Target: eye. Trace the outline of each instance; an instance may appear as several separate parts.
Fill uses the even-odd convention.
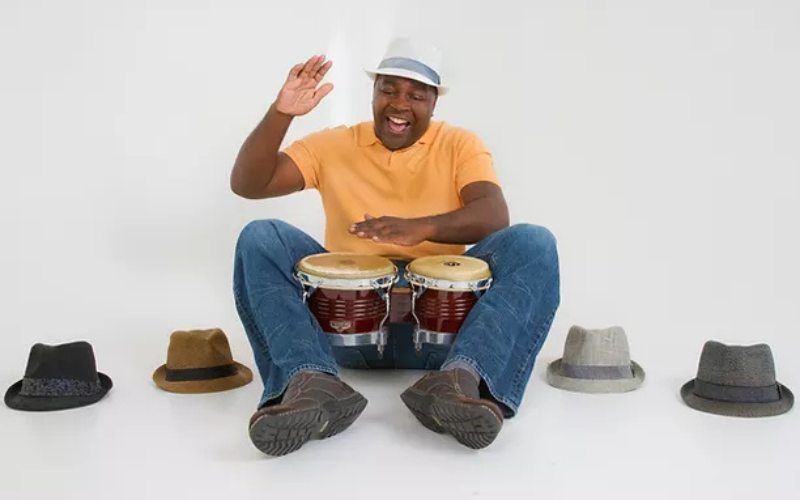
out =
[[[423,96],[419,94],[413,94],[411,97],[412,100],[419,102],[421,102],[425,100],[424,96]]]
[[[395,93],[393,89],[389,88],[381,88],[380,92],[386,95],[392,95]]]

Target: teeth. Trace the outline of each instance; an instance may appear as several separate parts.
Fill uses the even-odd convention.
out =
[[[409,122],[404,120],[393,117],[389,117],[389,119],[393,122],[397,124],[404,125],[409,123]]]

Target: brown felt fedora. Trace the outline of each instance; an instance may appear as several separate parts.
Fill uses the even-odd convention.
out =
[[[191,394],[218,392],[234,389],[245,385],[252,381],[252,373],[249,368],[233,360],[228,340],[224,332],[219,329],[176,331],[171,334],[166,363],[155,370],[153,379],[157,386],[164,390],[171,392]]]

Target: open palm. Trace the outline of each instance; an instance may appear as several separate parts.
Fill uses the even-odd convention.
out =
[[[330,82],[318,87],[319,84],[332,65],[332,61],[327,61],[324,55],[311,57],[307,62],[295,65],[291,70],[284,85],[279,93],[276,103],[279,112],[293,116],[301,116],[313,110],[317,105],[334,87]]]

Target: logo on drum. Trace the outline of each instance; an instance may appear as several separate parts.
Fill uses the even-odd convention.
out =
[[[452,267],[456,267],[461,265],[461,263],[453,261],[447,261],[443,263],[445,266]]]
[[[329,325],[339,333],[342,333],[343,331],[348,329],[352,327],[352,322],[348,321],[331,321]]]

